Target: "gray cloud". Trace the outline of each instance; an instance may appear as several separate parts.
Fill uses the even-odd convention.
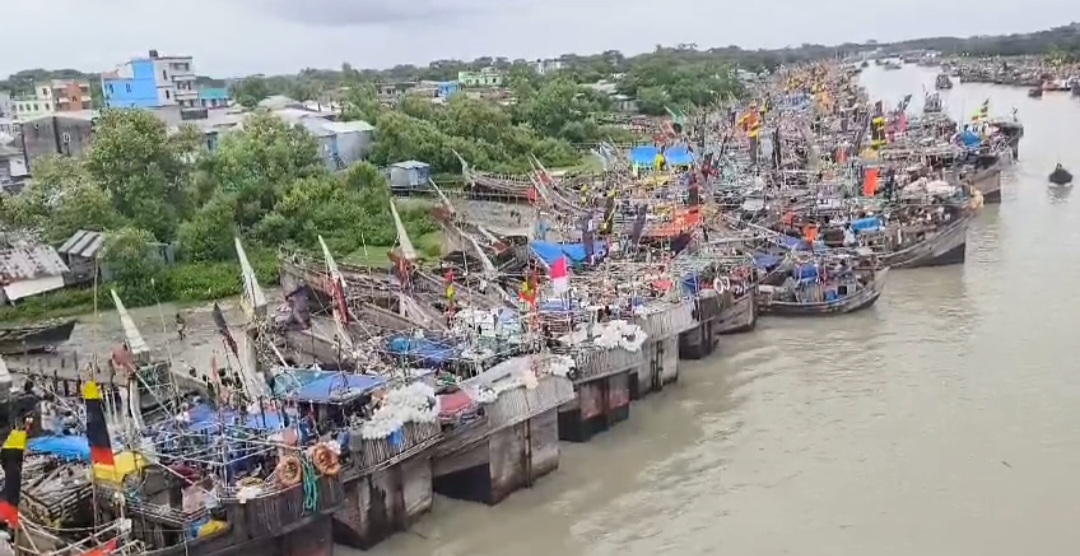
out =
[[[473,16],[506,8],[514,0],[405,0],[401,1],[387,0],[246,0],[251,6],[257,6],[289,21],[304,23],[317,26],[335,27],[373,25],[435,20],[443,22],[449,19]]]
[[[33,67],[103,70],[154,48],[163,53],[193,55],[197,72],[221,77],[260,73],[294,73],[305,67],[339,67],[343,61],[359,68],[380,68],[402,63],[424,64],[437,59],[500,56],[535,59],[569,53],[588,54],[616,48],[630,54],[651,50],[657,44],[695,43],[703,47],[734,44],[746,47],[777,47],[808,42],[832,44],[873,38],[884,41],[921,36],[988,34],[1030,31],[1080,19],[1080,3],[1064,0],[1026,0],[1022,3],[987,3],[981,0],[907,0],[899,11],[884,4],[854,9],[850,0],[712,0],[312,0],[184,0],[180,10],[174,0],[0,0],[5,45],[41,45],[44,36],[57,48],[8,48],[0,58],[0,76]]]

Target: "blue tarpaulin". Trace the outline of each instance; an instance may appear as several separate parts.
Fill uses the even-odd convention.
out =
[[[81,435],[73,436],[48,436],[32,438],[27,443],[27,453],[34,454],[50,455],[69,461],[90,461],[90,449],[86,437]]]
[[[755,253],[753,256],[755,266],[760,269],[767,270],[771,270],[779,266],[783,259],[779,256],[766,253]]]
[[[570,264],[583,264],[586,260],[586,253],[585,244],[581,243],[567,244],[559,244],[542,241],[532,241],[530,246],[534,254],[544,262],[549,267],[557,261],[560,256],[565,256]],[[593,249],[594,256],[597,261],[601,260],[606,255],[607,247],[604,242],[594,242]]]
[[[457,357],[457,350],[451,345],[438,341],[426,338],[419,338],[403,335],[391,337],[387,344],[390,352],[397,355],[419,358],[423,364],[437,366],[449,362]]]
[[[632,164],[638,166],[653,167],[655,163],[655,159],[659,152],[659,148],[649,145],[644,146],[639,146],[635,147],[630,150],[630,157]]]
[[[977,148],[981,145],[982,141],[980,137],[975,133],[969,130],[962,133],[960,139],[964,146],[972,149]]]
[[[695,274],[688,274],[682,280],[682,287],[684,292],[692,296],[697,295],[701,287],[699,276]]]
[[[818,268],[814,265],[800,265],[793,271],[797,280],[815,280],[818,276]]]
[[[187,411],[189,418],[188,428],[193,432],[217,430],[222,425],[243,427],[255,430],[279,430],[285,427],[281,414],[275,412],[257,413],[242,415],[237,411],[229,409],[218,409],[206,404],[197,404]]]
[[[866,218],[858,219],[851,222],[851,227],[854,232],[863,232],[876,231],[882,227],[882,222],[880,218],[876,217],[868,217]]]
[[[385,384],[385,379],[374,375],[348,374],[337,371],[331,371],[312,369],[291,369],[278,375],[274,383],[274,392],[275,396],[325,404],[333,399],[339,400],[360,394]]]
[[[666,163],[670,166],[688,166],[694,163],[694,156],[684,144],[667,149],[664,154]]]

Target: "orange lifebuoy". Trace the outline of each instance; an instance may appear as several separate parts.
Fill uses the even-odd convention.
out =
[[[297,456],[284,456],[280,461],[275,470],[278,482],[283,486],[290,487],[299,484],[302,478],[303,472],[301,462]]]
[[[325,444],[319,444],[314,447],[312,454],[312,463],[317,470],[324,475],[329,476],[335,476],[340,472],[341,466],[338,457],[330,447]]]

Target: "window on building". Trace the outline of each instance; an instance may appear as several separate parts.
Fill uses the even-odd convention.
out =
[[[167,70],[162,70],[162,76],[163,80],[168,80]]]
[[[165,97],[166,99],[170,99],[171,98],[169,90],[165,90]]]
[[[32,110],[35,112],[39,111],[39,105],[36,103],[35,102],[32,106]]]
[[[109,94],[113,93],[113,89],[112,84],[108,84],[107,86],[107,90]]]
[[[47,88],[42,88],[42,95],[46,97],[49,96],[49,89]]]
[[[131,93],[132,92],[131,85],[129,84],[125,84],[125,88],[127,93]]]

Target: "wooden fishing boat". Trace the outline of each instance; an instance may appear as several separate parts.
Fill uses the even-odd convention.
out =
[[[478,199],[508,202],[528,202],[528,190],[533,186],[531,182],[527,177],[490,174],[470,171],[468,193],[471,198]]]
[[[1031,98],[1042,98],[1044,92],[1042,86],[1038,87],[1034,87],[1028,90],[1028,95]]]
[[[966,233],[971,220],[971,216],[962,216],[946,226],[926,234],[922,240],[886,254],[882,256],[882,263],[893,268],[914,268],[940,266],[963,263],[966,255]],[[908,228],[907,234],[926,232],[915,232]],[[905,233],[901,228],[900,233]]]
[[[70,339],[77,320],[73,319],[55,319],[27,325],[0,327],[0,355],[15,355],[27,353],[37,353],[52,350]]]
[[[713,323],[713,333],[721,335],[733,334],[751,331],[755,328],[758,313],[755,288],[747,291],[738,297],[733,297],[731,304],[724,308],[721,313]]]
[[[978,191],[983,197],[984,203],[1000,203],[1002,186],[1001,175],[1002,171],[1000,159],[988,167],[978,168],[968,177],[964,178],[964,182],[972,188]]]
[[[875,270],[859,271],[859,282],[841,283],[834,292],[835,296],[830,296],[820,300],[806,301],[796,301],[784,300],[777,297],[778,290],[768,286],[759,286],[758,303],[762,315],[789,316],[817,316],[846,314],[869,308],[874,305],[884,290],[888,267]]]
[[[939,90],[947,90],[952,88],[953,84],[951,79],[946,73],[938,74],[935,80],[935,88]]]

